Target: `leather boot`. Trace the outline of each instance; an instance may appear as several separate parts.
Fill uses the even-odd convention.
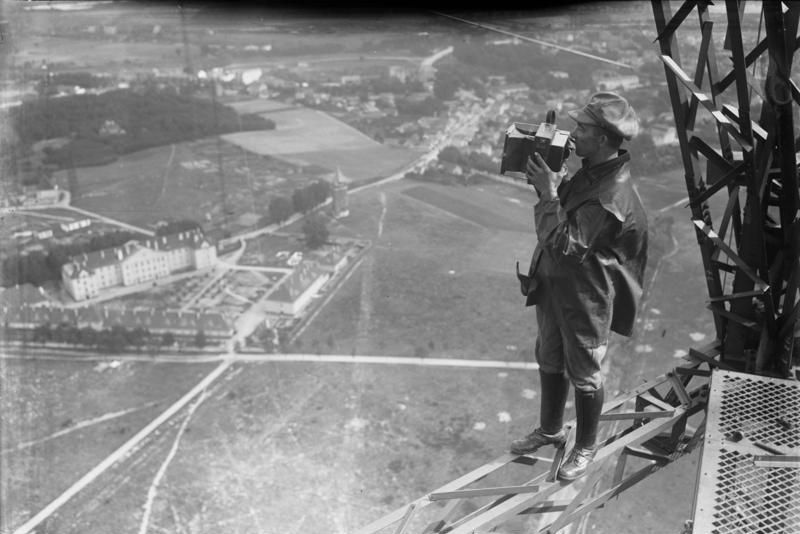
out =
[[[575,446],[558,472],[558,479],[571,481],[581,477],[585,474],[597,451],[597,438],[599,419],[604,401],[604,390],[601,384],[599,390],[586,392],[575,389],[576,418],[577,422]]]
[[[510,451],[515,454],[529,454],[546,445],[563,446],[566,440],[566,435],[563,429],[563,421],[564,409],[569,389],[569,379],[562,373],[548,373],[540,370],[541,397],[540,412],[540,426],[523,438],[515,440],[511,443]]]

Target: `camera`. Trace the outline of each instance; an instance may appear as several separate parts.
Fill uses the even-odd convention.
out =
[[[545,121],[539,125],[516,122],[509,126],[505,134],[500,173],[513,172],[525,172],[526,163],[529,156],[533,158],[534,153],[540,154],[550,169],[556,172],[560,171],[564,162],[574,148],[568,131],[558,129],[555,123],[555,111],[551,110],[547,112]]]

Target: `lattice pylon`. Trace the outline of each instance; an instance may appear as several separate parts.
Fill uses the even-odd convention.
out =
[[[765,2],[758,16],[743,9],[745,2],[727,1],[724,18],[716,23],[725,25],[724,39],[715,34],[708,1],[686,1],[672,15],[669,2],[652,1],[658,36],[659,55],[663,62],[678,136],[690,205],[706,277],[709,297],[708,306],[713,315],[717,339],[722,341],[721,363],[748,372],[788,377],[797,351],[798,289],[800,282],[800,223],[796,151],[800,146],[795,136],[794,121],[800,101],[800,91],[790,77],[793,58],[800,41],[797,34],[800,7],[797,3]],[[693,13],[699,18],[700,44],[691,75],[683,66],[679,49]],[[704,109],[716,123],[716,138],[704,138],[696,126],[698,109]],[[724,191],[729,195],[722,215],[713,219],[708,200]],[[723,282],[728,272],[734,275],[730,285]]]

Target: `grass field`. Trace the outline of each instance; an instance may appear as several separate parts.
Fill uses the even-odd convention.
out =
[[[351,532],[393,508],[494,455],[528,422],[500,415],[526,413],[533,379],[530,372],[507,373],[490,370],[401,368],[359,365],[264,364],[238,365],[210,389],[195,414],[158,489],[150,529],[171,531],[212,532],[224,526],[227,532]],[[76,533],[137,532],[148,490],[177,435],[178,417],[131,456],[116,465],[66,505],[46,525],[42,532]],[[29,472],[40,469],[32,483],[17,495],[28,500],[5,500],[9,528],[28,512],[34,512],[92,466],[145,423],[132,417],[95,426],[94,430],[53,439],[51,449],[30,451],[30,461],[43,452],[62,466],[27,465]],[[41,386],[58,380],[52,369],[70,370],[74,380],[95,382],[98,373],[85,366],[45,362],[39,365]],[[146,370],[138,366],[122,378],[112,379],[120,369],[103,372],[121,390],[139,389],[148,378]],[[43,417],[37,420],[42,432],[57,430],[64,418],[87,408],[68,404],[51,419]],[[201,368],[184,365],[182,381],[173,383],[174,396],[188,389],[187,378],[196,378]],[[118,401],[129,406],[142,402],[130,392]],[[491,403],[475,393],[480,391],[491,392]],[[17,468],[19,452],[6,457]],[[166,407],[161,405],[146,414],[152,417]],[[64,469],[74,455],[82,460]],[[169,383],[171,370],[160,383]],[[154,390],[148,399],[160,398]]]
[[[320,178],[320,174],[311,168],[301,170],[275,159],[247,153],[240,148],[225,142],[221,143],[221,158],[223,173],[219,173],[216,142],[213,138],[151,149],[121,157],[110,165],[77,169],[79,192],[72,202],[75,206],[143,227],[151,227],[160,220],[190,218],[202,223],[207,231],[215,232],[225,226],[232,231],[244,229],[266,213],[270,198],[276,195],[291,196],[293,190]],[[65,170],[56,174],[56,179],[66,183]],[[223,190],[225,194],[227,211],[223,209]]]
[[[530,359],[532,313],[525,309],[514,273],[514,263],[517,259],[523,264],[529,260],[533,247],[524,243],[502,243],[509,235],[503,227],[518,217],[522,229],[531,215],[524,205],[503,201],[502,197],[525,193],[508,186],[485,186],[495,192],[484,191],[487,197],[500,196],[487,203],[499,203],[504,209],[496,218],[486,217],[480,220],[488,226],[471,222],[476,197],[462,200],[463,188],[449,188],[403,181],[379,192],[367,190],[350,197],[351,216],[339,222],[347,230],[373,240],[373,252],[352,278],[346,283],[299,340],[307,347],[333,336],[337,353],[418,355],[422,354],[487,359]],[[428,194],[440,204],[446,204],[449,211],[409,196],[407,191],[417,191],[417,196]],[[333,226],[332,232],[344,231]]]
[[[6,531],[43,507],[156,416],[209,371],[205,363],[190,367],[170,364],[126,363],[114,369],[102,370],[93,363],[61,361],[14,361],[0,360],[0,377],[3,394],[0,399],[3,416],[0,426],[0,459],[3,475],[0,479],[0,530]],[[110,414],[119,414],[102,422],[97,419]],[[13,449],[31,442],[37,443],[19,450]],[[68,532],[57,527],[53,531]]]
[[[483,187],[479,187],[478,194],[471,188],[467,188],[454,194],[453,188],[427,185],[408,188],[402,192],[407,195],[427,203],[484,227],[513,232],[523,232],[532,230],[531,218],[532,210],[524,214],[516,210],[508,214],[497,208],[500,200],[490,193],[481,195]],[[532,202],[531,195],[515,189],[509,192],[518,196],[504,197],[510,204],[504,205],[509,207],[513,204],[517,207],[522,206],[522,201],[517,197],[525,197],[527,201]],[[488,202],[494,204],[487,207]],[[512,217],[516,214],[517,218]]]
[[[352,128],[327,115],[306,109],[264,115],[271,118],[276,114],[282,118],[276,131],[246,132],[222,136],[231,142],[221,142],[222,173],[219,172],[216,140],[208,139],[145,150],[121,157],[113,164],[77,169],[78,194],[73,197],[72,205],[136,225],[150,227],[161,220],[188,218],[199,220],[212,235],[222,234],[222,228],[235,232],[251,227],[267,210],[270,199],[277,195],[290,196],[294,189],[326,176],[338,168],[353,181],[392,174],[417,157],[415,152],[384,147]],[[55,180],[66,187],[67,181],[66,170],[55,173]]]
[[[268,155],[284,159],[296,165],[316,165],[334,171],[337,167],[349,178],[357,181],[378,176],[387,176],[397,171],[415,159],[419,154],[408,150],[385,147],[357,130],[323,112],[304,108],[261,113],[261,115],[276,122],[276,130],[231,133],[223,135],[224,139],[256,154]]]
[[[538,380],[534,372],[373,366],[360,364],[263,364],[240,365],[218,382],[195,413],[158,490],[150,525],[153,531],[192,532],[350,532],[501,454],[511,439],[529,430],[538,412]],[[524,308],[512,270],[513,258],[526,262],[534,244],[529,232],[505,229],[509,221],[530,221],[532,194],[502,184],[448,187],[402,181],[377,190],[367,189],[350,196],[350,216],[331,225],[334,235],[372,239],[371,253],[300,337],[302,351],[321,347],[340,354],[375,354],[529,360],[534,339],[533,310]],[[678,174],[642,180],[639,187],[655,221],[659,216],[675,216],[672,233],[659,223],[656,230],[666,232],[654,253],[667,255],[651,288],[636,335],[631,340],[614,339],[609,355],[609,396],[676,366],[676,350],[696,346],[695,337],[710,330],[710,315],[703,311],[704,282],[694,239],[681,204],[657,215],[657,210],[680,201],[680,192],[671,187]],[[44,532],[95,534],[138,531],[146,495],[177,436],[176,422],[89,488],[50,520]],[[591,519],[591,533],[675,532],[690,512],[693,463],[683,460],[622,495]],[[113,391],[123,398],[109,409],[141,406],[141,387],[159,387],[146,398],[161,399],[168,382],[175,397],[190,387],[188,375],[177,382],[159,366],[136,365],[133,375],[108,382],[113,375],[69,364],[58,375],[47,370],[55,363],[41,362],[26,375],[14,375],[20,395],[55,405],[75,387],[93,391],[99,400]],[[79,467],[89,464],[84,448],[99,456],[122,440],[105,443],[101,434],[75,432],[51,442],[52,449],[35,451],[65,465],[77,454]],[[77,422],[100,413],[69,402],[62,410],[38,411],[38,418],[17,417],[15,439],[55,432],[68,417]],[[41,503],[79,476],[79,470],[46,469],[33,453],[24,461],[14,459],[14,481],[20,468],[33,471],[39,482],[25,487],[39,492],[30,503]],[[24,414],[23,401],[3,409]],[[24,506],[15,505],[13,517],[19,518]],[[498,215],[488,218],[476,206]]]

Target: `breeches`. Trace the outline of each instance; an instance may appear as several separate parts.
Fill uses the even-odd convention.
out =
[[[608,345],[608,340],[591,349],[580,343],[563,316],[561,307],[553,301],[550,293],[545,291],[536,306],[536,314],[538,326],[538,335],[535,346],[535,356],[541,370],[548,373],[566,373],[576,389],[584,391],[596,391],[603,383],[601,364],[606,354]]]

